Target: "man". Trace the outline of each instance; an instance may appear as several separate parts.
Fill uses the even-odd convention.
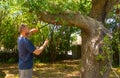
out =
[[[30,29],[26,26],[28,25],[22,24],[21,24],[19,29],[20,35],[18,38],[18,44],[19,58],[19,65],[18,63],[19,69],[19,74],[20,78],[32,78],[32,74],[33,68],[32,70],[33,66],[33,54],[38,55],[42,52],[48,43],[48,40],[46,40],[42,46],[40,48],[36,49],[35,47],[28,38],[29,36],[38,31],[38,29],[36,28],[29,30]]]

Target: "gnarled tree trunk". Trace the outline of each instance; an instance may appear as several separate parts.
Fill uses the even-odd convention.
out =
[[[82,47],[82,56],[81,63],[82,61],[81,74],[81,78],[108,78],[109,73],[110,69],[109,71],[110,68],[108,63],[108,59],[101,60],[97,60],[97,56],[100,55],[98,54],[105,55],[104,51],[103,53],[101,49],[102,45],[103,35],[102,36],[103,32],[101,30],[97,29],[96,30],[95,29],[93,33],[92,31],[89,35],[87,32],[83,31],[82,32],[82,44],[83,42]],[[103,70],[105,67],[105,71]]]
[[[108,78],[110,70],[110,66],[109,65],[108,60],[107,58],[103,60],[98,60],[96,59],[99,54],[102,54],[103,56],[107,55],[102,51],[103,34],[105,33],[97,28],[94,28],[92,32],[89,33],[92,35],[90,35],[87,33],[83,31],[82,34],[82,44],[83,42],[82,47],[82,63],[81,74],[82,72],[81,78]],[[99,21],[104,23],[106,16],[109,12],[113,6],[116,2],[117,1],[105,0],[92,0],[92,8],[90,13],[90,17],[91,17]],[[92,30],[91,28],[90,30]],[[97,24],[96,25],[97,27]]]

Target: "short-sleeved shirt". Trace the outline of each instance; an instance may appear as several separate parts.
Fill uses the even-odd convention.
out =
[[[19,65],[18,63],[19,69],[23,70],[26,69],[31,69],[33,66],[33,53],[36,48],[35,47],[30,40],[24,37],[18,37],[18,50],[19,54],[18,52],[19,56]]]

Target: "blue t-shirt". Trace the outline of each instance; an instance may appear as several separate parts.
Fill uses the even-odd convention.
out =
[[[24,37],[18,37],[18,45],[19,59],[19,65],[18,63],[19,69],[24,69],[22,70],[26,69],[29,69],[33,67],[33,53],[36,48],[35,47],[31,42],[31,41]]]

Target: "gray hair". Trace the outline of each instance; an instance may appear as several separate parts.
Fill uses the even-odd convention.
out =
[[[27,25],[22,23],[21,25],[20,23],[19,32],[20,34],[24,28],[28,26]]]

